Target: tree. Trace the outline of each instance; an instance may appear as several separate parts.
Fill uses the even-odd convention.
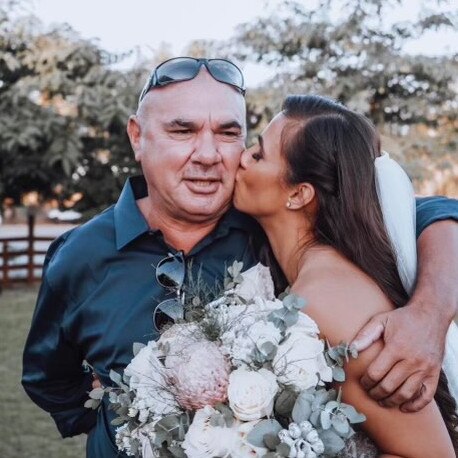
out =
[[[145,73],[140,68],[124,73],[110,69],[110,64],[120,58],[100,49],[96,44],[81,38],[68,26],[62,26],[50,31],[44,31],[36,18],[24,16],[17,11],[17,4],[11,2],[0,7],[0,168],[1,196],[11,196],[19,203],[22,193],[37,189],[43,197],[54,196],[58,187],[66,194],[81,190],[85,195],[80,208],[102,207],[115,200],[126,177],[137,171],[125,131],[126,119],[135,109],[138,90]]]
[[[252,109],[264,113],[264,120],[279,110],[281,101],[287,93],[318,93],[330,96],[369,116],[384,134],[399,137],[420,132],[416,127],[422,125],[434,130],[441,129],[441,135],[456,137],[455,123],[458,103],[456,90],[458,63],[456,55],[450,58],[446,56],[433,57],[408,55],[404,50],[405,43],[421,36],[427,31],[443,27],[451,28],[457,17],[456,12],[440,11],[440,2],[436,11],[423,10],[421,17],[409,21],[389,23],[385,21],[391,9],[401,4],[403,0],[319,0],[318,6],[306,7],[304,2],[286,1],[272,13],[239,26],[232,43],[233,52],[243,61],[254,61],[276,68],[276,76],[255,94],[262,102],[255,102]],[[453,154],[456,142],[452,140],[447,144],[439,144],[426,135],[425,141],[412,140],[420,150],[428,143],[431,148],[441,148],[442,156],[427,155],[428,159],[441,160],[449,158]],[[408,163],[411,142],[400,156]]]

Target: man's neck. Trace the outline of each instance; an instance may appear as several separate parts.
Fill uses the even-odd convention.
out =
[[[185,254],[190,252],[198,243],[213,231],[218,223],[220,216],[204,221],[193,221],[182,219],[174,218],[160,211],[153,208],[149,199],[146,197],[136,201],[139,208],[151,229],[160,230],[163,235],[165,242],[177,250],[182,250]]]

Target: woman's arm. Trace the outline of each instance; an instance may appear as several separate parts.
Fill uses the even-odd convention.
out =
[[[347,379],[343,386],[343,400],[366,415],[367,420],[362,426],[381,451],[389,456],[420,458],[425,457],[455,457],[452,444],[442,417],[435,402],[430,402],[422,411],[411,413],[404,413],[396,407],[389,408],[383,407],[369,396],[360,383],[360,379],[372,362],[383,349],[383,343],[380,339],[346,366]],[[308,272],[293,285],[293,291],[307,299],[308,305],[305,312],[315,319],[323,335],[327,337],[333,346],[343,341],[350,342],[364,323],[376,314],[393,310],[392,305],[374,282],[355,267],[344,260],[331,269],[327,268]],[[421,383],[421,373],[414,372],[404,383],[406,392],[416,390]]]
[[[420,409],[432,400],[436,389],[443,357],[445,337],[450,323],[457,312],[458,300],[458,284],[456,280],[458,273],[458,223],[450,219],[434,223],[434,218],[451,218],[453,208],[458,208],[458,201],[435,198],[421,204],[449,205],[448,213],[441,212],[439,206],[429,219],[424,213],[419,230],[423,230],[418,239],[418,262],[419,268],[417,284],[413,296],[405,307],[373,317],[368,323],[364,323],[354,342],[358,348],[364,349],[379,338],[383,338],[386,345],[362,377],[361,382],[375,400],[383,399],[386,406],[401,405],[404,411],[415,411]],[[397,388],[401,382],[407,379],[417,368],[421,368],[425,389],[417,396],[409,397],[409,393]],[[413,347],[418,329],[422,329],[425,338]],[[421,359],[416,358],[421,345]],[[403,360],[403,365],[395,364]],[[418,217],[422,215],[419,210]]]

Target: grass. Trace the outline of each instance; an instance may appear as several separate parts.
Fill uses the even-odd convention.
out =
[[[37,287],[18,287],[4,290],[0,297],[0,406],[0,458],[81,458],[85,456],[85,437],[81,436],[64,440],[60,436],[51,417],[35,405],[24,392],[20,383],[22,364],[22,352],[30,324],[37,292]]]

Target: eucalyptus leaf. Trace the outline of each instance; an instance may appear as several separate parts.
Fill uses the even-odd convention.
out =
[[[275,402],[275,411],[278,415],[285,416],[290,416],[297,398],[297,396],[295,392],[291,390],[285,389],[280,394],[277,398]]]
[[[264,437],[264,443],[266,447],[270,450],[275,451],[277,446],[280,444],[280,440],[278,436],[279,435],[269,434],[265,434]]]
[[[284,443],[282,443],[277,446],[276,451],[279,454],[283,457],[288,457],[290,453],[291,449],[290,446]]]
[[[297,311],[289,311],[284,315],[283,320],[287,328],[291,327],[297,323],[298,321],[299,316]]]
[[[332,424],[331,418],[331,414],[329,411],[323,410],[325,411],[321,411],[320,417],[321,425],[324,430],[326,430],[330,428]]]
[[[181,446],[180,446],[176,444],[169,446],[169,448],[168,449],[174,457],[179,458],[186,458],[186,455],[184,451]]]
[[[93,409],[94,410],[95,410],[100,406],[101,402],[101,400],[93,399],[89,399],[85,401],[84,406],[84,407]]]
[[[259,349],[263,355],[264,355],[267,360],[271,360],[274,358],[277,351],[277,347],[271,342],[264,342],[260,347]]]
[[[312,410],[316,410],[320,408],[323,404],[327,404],[331,400],[335,399],[335,390],[333,389],[329,390],[321,389],[314,394],[312,405]]]
[[[282,301],[284,307],[291,311],[295,310],[298,311],[305,307],[306,303],[305,299],[302,298],[296,295],[291,293],[284,297]]]
[[[154,438],[152,441],[155,447],[161,447],[164,442],[166,442],[167,438],[167,432],[163,430],[155,430]]]
[[[342,367],[336,366],[335,365],[332,369],[332,375],[334,380],[338,382],[344,382],[346,378],[345,376],[345,372]]]
[[[282,427],[278,421],[273,419],[268,419],[266,420],[262,420],[254,426],[254,427],[247,436],[247,441],[251,444],[257,447],[264,447],[264,436],[268,434],[271,435],[277,435],[282,428]]]
[[[93,388],[89,393],[89,397],[92,399],[98,400],[102,399],[105,393],[105,390],[102,388]]]
[[[341,415],[334,415],[331,421],[333,427],[339,435],[343,435],[345,436],[349,431],[350,427],[347,419],[344,415],[340,414]]]
[[[345,443],[343,439],[331,429],[326,430],[320,430],[319,433],[320,438],[323,442],[325,449],[325,455],[332,455],[336,454],[340,451],[345,447]]]
[[[124,417],[117,417],[111,421],[111,425],[115,426],[119,426],[123,424],[127,421],[129,420]]]
[[[303,393],[301,393],[296,400],[292,412],[292,418],[295,423],[300,423],[309,420],[310,416],[312,413],[312,409],[310,399]]]
[[[122,379],[121,375],[112,369],[110,369],[109,376],[112,381],[118,385],[119,385],[122,383]]]
[[[332,401],[327,402],[325,406],[325,410],[327,411],[331,411],[338,408],[339,407],[339,403],[336,401],[332,400]]]
[[[118,403],[118,394],[116,392],[112,391],[110,391],[109,394],[109,399],[110,403],[115,404],[113,403]]]
[[[340,409],[345,416],[347,417],[350,422],[350,423],[354,424],[363,422],[367,419],[366,418],[364,414],[358,413],[354,407],[350,405],[342,403],[340,407]]]
[[[320,416],[320,410],[316,410],[311,413],[309,420],[312,424],[313,426],[317,427],[319,422]]]
[[[140,350],[146,346],[145,344],[138,342],[134,342],[133,345],[133,353],[134,357],[138,354]]]
[[[289,285],[283,292],[279,294],[278,299],[282,301],[283,301],[284,298],[290,294],[290,289],[291,289]]]

